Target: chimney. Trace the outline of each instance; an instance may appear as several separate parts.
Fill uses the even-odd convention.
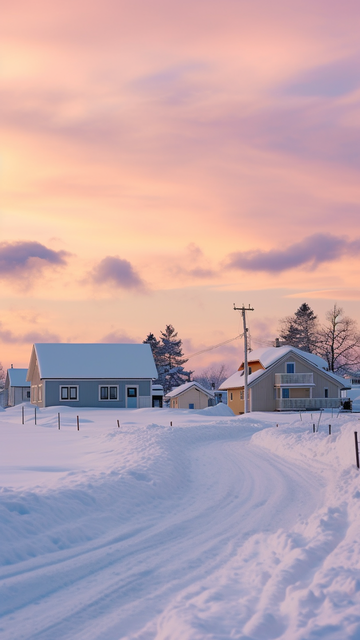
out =
[[[12,365],[11,363],[10,368],[13,369],[13,364]]]
[[[275,341],[275,347],[278,348],[280,347],[280,342],[279,338],[276,338]]]

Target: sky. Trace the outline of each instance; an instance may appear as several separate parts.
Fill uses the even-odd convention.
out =
[[[360,5],[358,1],[304,0],[184,0],[180,3],[168,0],[64,0],[59,4],[40,0],[1,2],[0,49],[1,102],[0,233],[0,360],[4,366],[28,366],[32,342],[142,342],[150,332],[158,336],[168,323],[175,327],[195,372],[218,362],[235,370],[243,358],[241,339],[199,355],[192,355],[240,335],[242,319],[232,306],[252,305],[248,320],[253,348],[267,345],[279,334],[279,319],[295,312],[305,300],[322,320],[336,301],[350,317],[360,321],[360,38]]]

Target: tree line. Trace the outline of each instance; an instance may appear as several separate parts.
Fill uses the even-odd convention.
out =
[[[342,308],[336,304],[327,312],[325,324],[321,324],[314,312],[305,301],[293,315],[281,319],[279,336],[282,343],[322,357],[327,363],[329,371],[341,374],[350,374],[360,370],[360,334],[356,321],[345,315]],[[175,387],[191,380],[194,372],[183,367],[188,360],[183,353],[182,342],[172,324],[168,324],[157,339],[153,333],[149,333],[143,343],[150,344],[158,372],[158,379],[154,382],[163,385],[165,394]],[[228,377],[229,373],[227,366],[223,364],[209,366],[193,378],[207,388],[219,388],[220,384]],[[0,390],[4,387],[5,373],[0,363]]]
[[[305,351],[322,357],[327,363],[329,371],[341,374],[350,373],[360,369],[360,334],[356,321],[345,315],[342,308],[336,304],[326,313],[326,320],[324,324],[320,324],[316,315],[307,303],[303,303],[292,316],[287,316],[280,321],[280,338],[285,344],[293,346]]]
[[[326,313],[325,323],[321,324],[314,312],[305,301],[292,315],[281,319],[279,334],[282,343],[321,357],[327,362],[328,370],[339,374],[354,373],[360,369],[360,334],[356,321],[345,315],[342,308],[336,304]],[[161,384],[166,394],[173,388],[191,380],[194,372],[183,368],[187,361],[182,350],[182,342],[171,323],[160,334],[159,340],[151,332],[143,342],[150,344],[159,375],[156,383]],[[208,367],[193,378],[207,388],[219,388],[220,384],[228,377],[229,373],[228,367],[223,364],[216,364]]]

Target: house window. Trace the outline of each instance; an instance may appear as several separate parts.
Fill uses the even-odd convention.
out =
[[[283,388],[282,391],[282,398],[284,399],[288,399],[290,397],[289,392],[289,388]]]
[[[41,403],[42,399],[42,385],[39,385],[39,386],[38,390],[39,388],[38,398]]]
[[[234,393],[230,392],[230,399],[232,402],[233,398],[233,394]]]
[[[69,394],[69,387],[61,387],[61,400],[68,400]]]
[[[328,388],[324,388],[324,396],[325,398],[329,398],[329,390]]]
[[[29,400],[30,398],[30,391],[27,391],[26,395]]]
[[[194,403],[189,403],[189,409],[194,409]]]
[[[103,401],[112,400],[118,400],[118,386],[104,385],[106,386],[100,386],[100,392],[99,399]]]
[[[60,400],[63,401],[77,401],[78,399],[78,386],[60,386]]]
[[[244,398],[244,391],[242,390],[240,390],[240,400],[243,400]]]
[[[295,363],[291,362],[287,362],[289,363],[286,363],[286,373],[291,374],[295,373]]]

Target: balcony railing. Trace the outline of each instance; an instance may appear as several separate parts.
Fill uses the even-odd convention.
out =
[[[308,386],[314,385],[313,378],[313,373],[275,373],[275,386]]]
[[[339,398],[289,398],[285,399],[276,399],[276,410],[299,410],[314,409],[312,410],[323,408],[339,408],[343,399]]]

